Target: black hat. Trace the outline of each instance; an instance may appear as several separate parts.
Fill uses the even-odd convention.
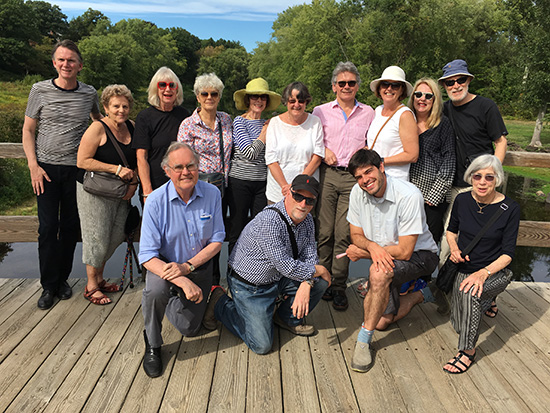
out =
[[[319,190],[319,182],[314,177],[304,174],[296,176],[292,182],[291,188],[294,190],[304,190],[308,191],[316,197],[318,196]]]

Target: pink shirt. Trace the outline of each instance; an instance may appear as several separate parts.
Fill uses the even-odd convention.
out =
[[[324,145],[334,153],[338,161],[337,166],[347,167],[351,156],[358,150],[362,148],[366,145],[366,137],[369,126],[374,118],[375,112],[370,106],[357,102],[352,112],[346,120],[345,114],[336,100],[313,108],[313,114],[319,117],[323,125],[324,139]]]

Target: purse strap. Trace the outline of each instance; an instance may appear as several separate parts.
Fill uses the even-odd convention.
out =
[[[107,136],[109,137],[113,145],[119,156],[120,156],[123,163],[126,168],[131,169],[125,156],[117,140],[112,132],[108,126],[101,120],[99,120],[103,125]]]
[[[373,150],[375,144],[382,130],[395,114],[398,110],[404,106],[406,105],[402,104],[396,108],[382,126],[379,130],[375,138],[371,147],[369,148],[367,145],[367,149],[372,150]]]
[[[295,236],[293,232],[290,224],[282,212],[278,209],[274,207],[268,207],[265,209],[268,209],[276,211],[280,216],[286,225],[291,244],[292,249],[293,253],[293,257],[295,260],[298,259],[298,251],[297,242]]]
[[[220,147],[220,152],[222,167],[222,173],[225,177],[225,162],[224,151],[223,136],[223,132],[221,120],[218,120],[218,126],[220,142],[219,141]]]
[[[470,242],[461,255],[464,257],[468,255],[475,246],[480,240],[481,238],[487,231],[505,211],[509,208],[507,204],[501,202],[500,208],[496,211],[488,222],[484,226],[479,232],[474,239]]]

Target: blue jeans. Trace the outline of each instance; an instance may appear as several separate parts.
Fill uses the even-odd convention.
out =
[[[227,280],[233,298],[224,295],[215,306],[215,316],[229,330],[236,336],[241,338],[250,349],[258,354],[266,354],[271,350],[273,341],[273,318],[277,296],[287,297],[280,305],[277,311],[281,320],[289,325],[294,326],[302,324],[303,320],[293,316],[291,307],[300,282],[284,277],[277,283],[261,286],[253,286],[249,285],[229,276]],[[326,281],[319,278],[312,289],[310,294],[309,311],[311,312],[318,303],[328,286]]]

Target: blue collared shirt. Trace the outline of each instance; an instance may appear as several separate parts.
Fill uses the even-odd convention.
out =
[[[267,284],[279,281],[283,277],[299,281],[310,280],[315,273],[315,265],[318,261],[315,240],[315,234],[313,218],[309,213],[305,220],[295,226],[286,211],[283,200],[264,209],[247,225],[241,234],[229,259],[229,265],[243,278],[255,284]],[[286,225],[278,213],[269,209],[274,207],[279,209],[290,224],[295,236],[298,248],[298,258],[294,260],[290,239]]]
[[[144,210],[141,231],[139,259],[142,264],[152,259],[163,257],[170,262],[183,263],[192,258],[206,246],[213,242],[224,242],[225,232],[222,215],[220,191],[214,186],[202,181],[198,181],[191,197],[187,203],[180,198],[172,182],[168,182],[149,194]]]

